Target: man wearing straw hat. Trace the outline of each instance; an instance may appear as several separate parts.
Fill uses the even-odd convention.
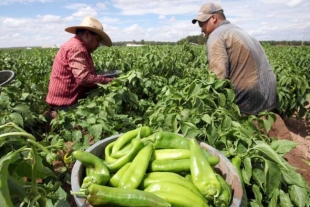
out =
[[[98,83],[105,84],[110,82],[114,79],[103,76],[97,76],[91,54],[94,51],[101,45],[110,47],[112,44],[110,37],[105,33],[102,25],[98,20],[92,17],[85,17],[79,26],[72,26],[65,29],[65,31],[76,35],[63,44],[57,53],[53,63],[48,90],[48,93],[45,101],[51,106],[52,110],[64,110],[66,111],[77,106],[78,100],[85,97],[86,93],[90,90],[96,88]]]

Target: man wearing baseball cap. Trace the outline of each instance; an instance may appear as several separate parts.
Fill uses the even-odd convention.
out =
[[[265,53],[260,43],[246,32],[235,25],[231,24],[225,17],[223,8],[219,5],[211,2],[203,5],[200,9],[196,18],[191,21],[194,25],[197,21],[199,26],[207,39],[207,54],[209,69],[216,74],[219,79],[228,79],[232,82],[236,95],[235,102],[239,107],[242,114],[257,114],[265,110],[270,111],[274,110],[276,107],[276,76],[273,71]]]
[[[114,79],[103,76],[98,76],[96,73],[91,53],[97,49],[100,45],[104,45],[110,47],[112,44],[110,37],[105,33],[102,25],[98,20],[93,17],[85,17],[80,25],[66,28],[65,31],[76,35],[63,44],[57,53],[53,63],[46,102],[50,105],[53,110],[64,110],[66,111],[77,106],[78,100],[85,97],[86,93],[92,89],[96,88],[98,83],[105,84],[110,82]]]

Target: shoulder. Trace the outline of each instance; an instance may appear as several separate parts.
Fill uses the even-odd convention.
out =
[[[78,50],[79,51],[83,51],[85,50],[86,52],[86,48],[81,40],[75,36],[74,36],[62,45],[61,48],[65,50],[74,51]]]

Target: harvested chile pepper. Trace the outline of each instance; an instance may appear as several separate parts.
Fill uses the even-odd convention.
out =
[[[172,172],[177,173],[182,172],[186,172],[190,171],[190,159],[179,159],[177,160],[155,160],[149,163],[149,168],[148,166],[149,171],[154,172]]]
[[[191,191],[200,196],[202,196],[202,195],[194,185],[193,183],[184,177],[176,173],[168,172],[150,172],[145,175],[139,187],[139,189],[144,189],[146,188],[153,183],[160,182],[164,181],[169,182],[175,183],[180,185],[186,188]]]
[[[191,152],[190,161],[190,170],[192,177],[192,181],[194,184],[198,189],[206,198],[212,200],[217,198],[221,192],[221,185],[216,176],[216,174],[204,154],[203,150],[200,146],[195,138],[191,138],[189,142],[190,142],[190,154]]]
[[[190,153],[188,149],[159,149],[155,150],[151,158],[151,160],[168,160],[185,159],[189,159],[190,155]]]
[[[218,179],[221,184],[222,188],[222,192],[220,193],[219,197],[218,197],[214,199],[214,203],[216,207],[228,207],[231,201],[232,195],[232,189],[230,185],[226,182],[222,176],[217,174],[218,175],[216,175]]]
[[[245,185],[243,179],[241,168],[241,162],[242,162],[240,157],[238,156],[236,156],[231,159],[231,162],[233,165],[235,167],[240,179],[243,191],[242,202],[241,201],[243,207],[244,206],[248,206],[247,191],[246,193]]]
[[[113,145],[114,147],[115,141],[114,141],[112,142],[111,142],[106,146],[104,150],[105,158],[104,158],[106,162],[111,163],[111,162],[115,162],[116,160],[115,158],[111,156]]]
[[[154,148],[152,144],[150,144],[141,149],[132,162],[127,170],[122,177],[119,182],[119,188],[126,188],[133,189],[138,188],[147,170],[150,159],[152,154],[154,150]]]
[[[142,138],[142,137],[146,137],[152,134],[152,131],[150,127],[146,126],[142,126],[142,127],[129,131],[128,131],[120,136],[121,137],[118,137],[112,149],[112,154],[117,152],[123,148],[128,142],[129,144],[131,140],[137,137]]]
[[[84,187],[86,184],[88,185],[93,182],[93,183],[105,185],[108,181],[110,178],[110,173],[107,167],[101,159],[95,155],[89,152],[85,151],[77,150],[72,153],[73,157],[82,163],[86,168],[86,177],[83,179],[85,180]],[[87,176],[92,176],[88,179]]]
[[[144,146],[144,145],[139,138],[134,138],[136,139],[131,140],[131,147],[129,152],[125,155],[117,159],[113,162],[109,163],[110,162],[106,162],[106,164],[108,168],[111,172],[115,172],[117,171],[121,168],[127,163],[132,161]]]
[[[119,158],[125,155],[129,152],[131,148],[131,144],[129,143],[120,150],[114,153],[110,153],[112,154],[110,156],[114,158]]]
[[[203,197],[196,194],[191,191],[185,187],[181,185],[175,183],[162,181],[163,182],[159,182],[153,183],[147,187],[144,191],[154,193],[156,196],[156,192],[163,192],[165,193],[167,197],[163,198],[164,199],[168,202],[172,204],[172,206],[194,207],[208,207],[208,205],[206,201]],[[169,195],[174,194],[175,192],[179,196],[175,197]],[[171,198],[166,198],[169,197]]]
[[[114,174],[111,178],[108,183],[108,185],[114,187],[118,187],[119,183],[119,182],[121,178],[127,170],[129,167],[131,163],[132,162],[129,162],[126,164]]]
[[[211,166],[213,166],[217,165],[220,161],[219,157],[213,155],[209,153],[210,152],[206,149],[203,149],[204,154],[207,158],[209,163],[210,163]]]
[[[143,138],[142,139],[143,142],[148,143],[153,143],[156,150],[157,149],[163,148],[166,149],[189,149],[189,140],[175,133],[163,131],[161,131],[159,132],[153,133],[153,134],[147,137]]]
[[[88,187],[86,191],[72,192],[71,191],[71,195],[85,196],[89,204],[94,206],[101,205],[111,205],[137,207],[144,206],[171,207],[171,204],[161,198],[157,196],[152,193],[147,192],[136,189],[124,189],[105,186],[101,185],[93,184]]]

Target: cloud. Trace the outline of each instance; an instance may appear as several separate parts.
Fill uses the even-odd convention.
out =
[[[37,20],[35,21],[42,23],[61,23],[63,21],[61,17],[59,16],[52,15],[48,15],[40,16],[42,15],[37,15]]]
[[[179,1],[175,0],[165,1],[161,0],[155,1],[148,1],[148,5],[147,3],[146,5],[144,0],[133,0],[129,5],[127,1],[121,0],[115,0],[111,2],[113,2],[113,6],[118,9],[120,10],[122,15],[139,15],[150,14],[167,15],[184,14],[197,13],[199,9],[200,5],[201,4],[195,4],[192,2],[198,2],[196,1]]]
[[[97,12],[96,9],[93,8],[89,6],[81,8],[80,8],[75,12],[71,15],[75,17],[80,17],[82,18],[86,16],[95,16],[93,17],[97,16]]]
[[[0,5],[8,5],[18,3],[24,4],[38,2],[45,3],[54,1],[52,0],[1,0]]]
[[[3,27],[6,28],[21,28],[25,26],[29,21],[30,20],[20,18],[16,19],[17,18],[7,18],[3,20],[2,23]]]

